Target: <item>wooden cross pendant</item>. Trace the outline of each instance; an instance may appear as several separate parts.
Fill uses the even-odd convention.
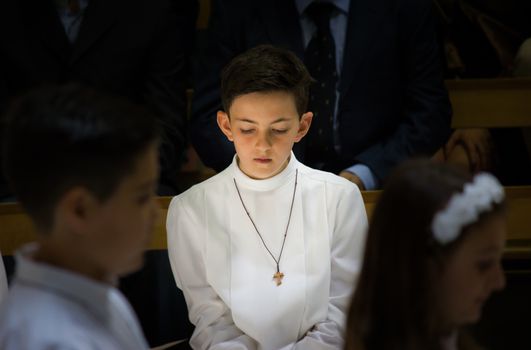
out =
[[[277,286],[280,286],[282,284],[282,280],[284,276],[284,274],[282,272],[278,271],[273,275],[273,279],[275,280]]]

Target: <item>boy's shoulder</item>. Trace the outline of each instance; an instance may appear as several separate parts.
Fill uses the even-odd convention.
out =
[[[299,166],[300,173],[307,179],[315,182],[345,190],[359,192],[358,188],[355,184],[348,180],[340,176],[333,173],[312,168],[301,163]]]
[[[207,194],[210,196],[222,195],[226,190],[228,186],[233,186],[232,179],[232,171],[229,167],[224,170],[205,180],[199,183],[194,185],[182,193],[176,196],[172,200],[172,202],[177,201],[191,201],[195,202],[204,200],[204,196]]]
[[[60,348],[76,348],[81,344],[88,344],[92,342],[92,331],[89,326],[93,317],[80,307],[75,307],[72,302],[51,290],[42,290],[14,283],[0,311],[0,344],[9,349],[19,348],[23,349]]]

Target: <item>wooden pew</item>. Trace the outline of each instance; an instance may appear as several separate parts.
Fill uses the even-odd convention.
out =
[[[446,84],[453,109],[452,128],[496,128],[519,127],[531,127],[531,78],[512,78],[510,79],[483,79],[447,80]]]
[[[506,191],[509,209],[508,226],[508,238],[505,258],[510,259],[531,258],[531,186],[523,186],[519,187],[507,187]],[[15,203],[0,204],[0,249],[4,255],[10,255],[22,245],[35,239],[33,225],[21,206]],[[159,197],[159,202],[161,206],[160,213],[149,249],[167,249],[165,222],[167,210],[172,197]],[[366,191],[362,192],[368,214],[370,217],[381,191]]]

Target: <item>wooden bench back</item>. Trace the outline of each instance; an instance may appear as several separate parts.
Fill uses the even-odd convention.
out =
[[[521,186],[519,187],[506,187],[506,191],[509,209],[508,222],[508,231],[507,256],[511,258],[526,257],[531,257],[531,186]],[[0,251],[5,255],[10,255],[22,245],[35,239],[33,224],[20,205],[16,203],[5,203],[0,205]],[[168,207],[172,197],[158,197],[161,206],[160,213],[149,249],[167,249],[165,222]],[[381,191],[368,191],[362,192],[368,215],[370,216]]]
[[[531,127],[531,78],[512,78],[510,79],[484,79],[450,80],[446,82],[453,110],[452,128],[495,128],[518,127]]]

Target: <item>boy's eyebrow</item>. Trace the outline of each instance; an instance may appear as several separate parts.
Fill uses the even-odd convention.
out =
[[[239,121],[255,124],[259,124],[257,122],[246,118],[234,118]]]
[[[500,251],[503,247],[498,246],[500,245],[495,245],[493,244],[478,250],[478,253],[486,254],[488,253],[492,253]]]
[[[244,122],[255,124],[257,124],[259,123],[255,121],[250,119],[244,118],[234,118],[239,121]],[[289,118],[284,117],[280,117],[272,122],[271,124],[273,124],[281,122],[289,121]]]
[[[289,118],[281,117],[276,120],[271,123],[273,124],[281,122],[289,121]]]

